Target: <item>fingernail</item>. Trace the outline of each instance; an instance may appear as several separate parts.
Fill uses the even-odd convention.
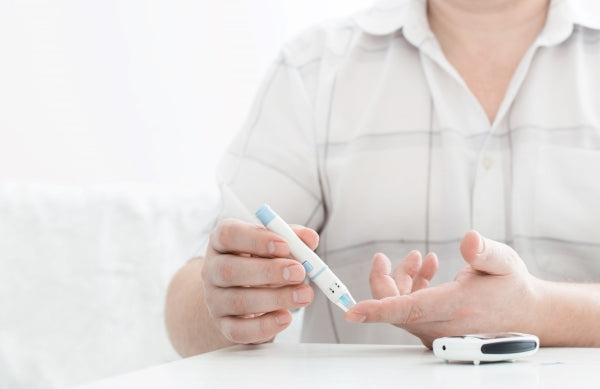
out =
[[[287,242],[277,241],[271,241],[268,245],[268,251],[270,255],[277,256],[282,256],[282,257],[287,255],[289,250]]]
[[[296,282],[304,280],[305,276],[305,273],[301,265],[291,265],[283,269],[283,276],[284,280],[289,281]]]
[[[275,315],[275,317],[276,323],[280,326],[286,325],[290,323],[292,318],[290,317],[292,316],[284,312],[280,312]]]
[[[363,323],[366,319],[367,318],[366,315],[356,314],[358,313],[352,313],[354,314],[347,315],[347,320],[351,322],[356,322]]]
[[[484,252],[485,250],[485,242],[483,237],[477,232],[476,233],[479,239],[478,247],[477,252],[480,254]]]
[[[310,302],[312,297],[312,294],[310,289],[303,287],[293,291],[293,300],[295,303],[302,304]]]

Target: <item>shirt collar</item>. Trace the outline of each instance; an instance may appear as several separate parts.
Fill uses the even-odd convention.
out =
[[[410,42],[418,46],[428,37],[432,35],[427,22],[426,11],[426,0],[378,0],[372,7],[353,16],[354,20],[361,29],[370,35],[389,35],[403,28],[406,37]],[[600,30],[600,0],[551,0],[546,26],[540,35],[540,44],[549,45],[558,43],[570,36],[574,25]]]
[[[428,37],[433,35],[429,28],[426,13],[426,0],[378,0],[371,8],[354,15],[354,20],[359,27],[368,34],[380,36],[388,35],[402,29],[404,34],[407,39],[417,47]]]
[[[551,2],[547,17],[546,24],[538,37],[538,43],[543,46],[549,46],[561,43],[571,35],[575,26],[580,26],[592,29],[600,30],[600,3],[596,0],[551,0]]]
[[[563,0],[564,3],[567,3],[571,16],[572,23],[586,27],[591,29],[600,30],[600,2],[597,0]],[[553,0],[553,2],[560,1],[558,0]]]
[[[418,8],[424,11],[424,0],[378,0],[373,6],[365,10],[354,15],[354,20],[361,29],[370,34],[375,35],[388,35],[406,26],[410,19],[411,14],[413,14],[414,9]]]

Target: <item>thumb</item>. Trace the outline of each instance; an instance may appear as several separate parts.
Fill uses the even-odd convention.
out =
[[[314,251],[317,247],[319,242],[319,236],[317,232],[309,228],[302,226],[293,224],[295,225],[290,225],[290,226],[296,234],[310,249]]]
[[[524,264],[516,252],[510,247],[502,243],[482,237],[477,231],[471,230],[465,234],[461,242],[460,249],[463,257],[474,269],[485,273],[497,275],[507,275],[516,271],[520,271],[524,266]]]

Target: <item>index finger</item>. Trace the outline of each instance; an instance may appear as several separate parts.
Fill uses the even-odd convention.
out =
[[[208,248],[209,252],[216,253],[242,253],[249,254],[261,257],[289,257],[290,253],[288,244],[285,240],[275,233],[257,224],[253,224],[234,219],[225,219],[220,222],[210,235]]]
[[[410,294],[390,297],[379,300],[368,300],[360,301],[345,314],[345,320],[352,322],[364,322],[373,323],[378,322],[402,325],[416,323],[433,322],[450,320],[460,306],[460,298],[457,293],[457,282],[450,282],[439,286],[420,290]]]

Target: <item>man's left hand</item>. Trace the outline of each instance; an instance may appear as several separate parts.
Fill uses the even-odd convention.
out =
[[[433,340],[439,337],[472,333],[507,332],[535,333],[538,327],[536,309],[539,300],[537,284],[539,280],[531,275],[519,255],[509,246],[483,237],[474,231],[469,231],[462,239],[460,249],[463,257],[467,264],[456,276],[454,281],[429,288],[429,282],[437,270],[438,264],[435,254],[428,254],[422,261],[419,252],[411,252],[392,273],[390,260],[383,254],[375,254],[369,281],[374,299],[359,302],[345,314],[346,321],[371,323],[378,322],[390,323],[407,330],[420,338],[424,345],[431,348]]]

